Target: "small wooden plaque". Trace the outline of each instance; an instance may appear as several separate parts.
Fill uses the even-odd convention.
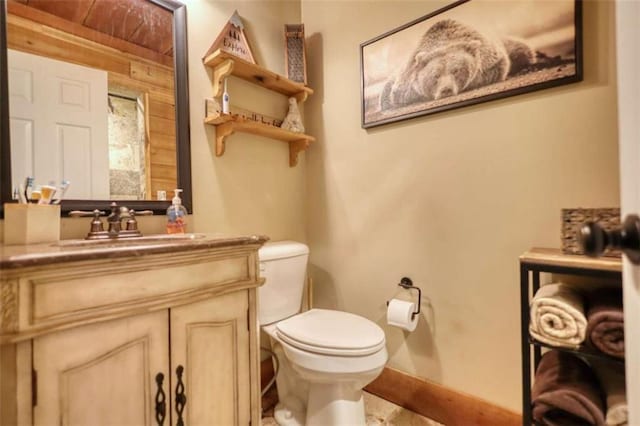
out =
[[[254,58],[244,30],[244,26],[240,17],[236,10],[225,26],[206,53],[203,58],[205,58],[218,49],[240,58],[248,62],[257,64]]]
[[[283,120],[281,119],[258,113],[231,105],[230,108],[230,115],[239,117],[245,120],[252,121],[278,128],[282,125]],[[207,98],[205,101],[205,111],[206,117],[213,117],[222,115],[221,107],[215,99]]]

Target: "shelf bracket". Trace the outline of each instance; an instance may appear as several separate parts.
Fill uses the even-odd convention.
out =
[[[226,137],[234,133],[234,127],[232,122],[226,122],[216,126],[216,156],[221,156],[224,154],[225,150]]]
[[[306,150],[310,143],[310,141],[306,139],[289,142],[289,167],[295,167],[298,162],[298,154]]]
[[[303,91],[296,93],[294,96],[299,104],[301,104],[305,102],[308,96],[308,92],[304,91]]]
[[[234,61],[231,59],[227,59],[221,63],[213,69],[213,96],[218,98],[221,94],[223,85],[223,79],[232,73],[234,65]]]

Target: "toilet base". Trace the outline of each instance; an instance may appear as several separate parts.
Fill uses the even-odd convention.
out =
[[[292,410],[286,407],[282,403],[278,403],[274,410],[274,419],[279,426],[304,426],[305,423],[304,420],[305,417],[304,412]]]
[[[366,421],[363,398],[363,394],[361,389],[354,389],[352,385],[348,383],[337,383],[331,384],[315,383],[311,383],[309,389],[309,396],[306,417],[306,426],[344,425],[357,426],[365,426]]]
[[[276,382],[280,403],[275,407],[274,420],[281,426],[331,426],[335,425],[366,426],[366,421],[362,389],[380,374],[388,358],[386,348],[382,347],[379,351],[365,356],[344,356],[321,354],[303,351],[280,341],[275,333],[275,328],[268,326],[263,328],[271,338],[271,347],[278,360],[279,367],[276,374]]]

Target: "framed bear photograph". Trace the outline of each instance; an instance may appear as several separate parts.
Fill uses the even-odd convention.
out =
[[[482,0],[460,0],[361,44],[360,49],[362,113],[362,127],[367,128],[557,86],[582,81],[582,0],[558,0],[550,1],[530,0],[508,1]]]

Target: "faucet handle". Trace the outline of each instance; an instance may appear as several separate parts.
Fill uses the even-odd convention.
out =
[[[95,217],[104,216],[106,213],[97,209],[90,211],[74,210],[69,212],[68,215],[72,217],[84,217],[93,216]]]
[[[105,216],[106,212],[96,209],[92,211],[84,211],[76,210],[69,212],[69,216],[74,217],[84,217],[93,216],[93,220],[91,221],[89,235],[86,237],[90,239],[99,233],[104,233],[104,228],[99,216]]]
[[[126,222],[126,231],[138,231],[136,216],[148,216],[153,215],[153,211],[149,210],[137,211],[133,209],[129,209],[128,212],[129,219]]]

